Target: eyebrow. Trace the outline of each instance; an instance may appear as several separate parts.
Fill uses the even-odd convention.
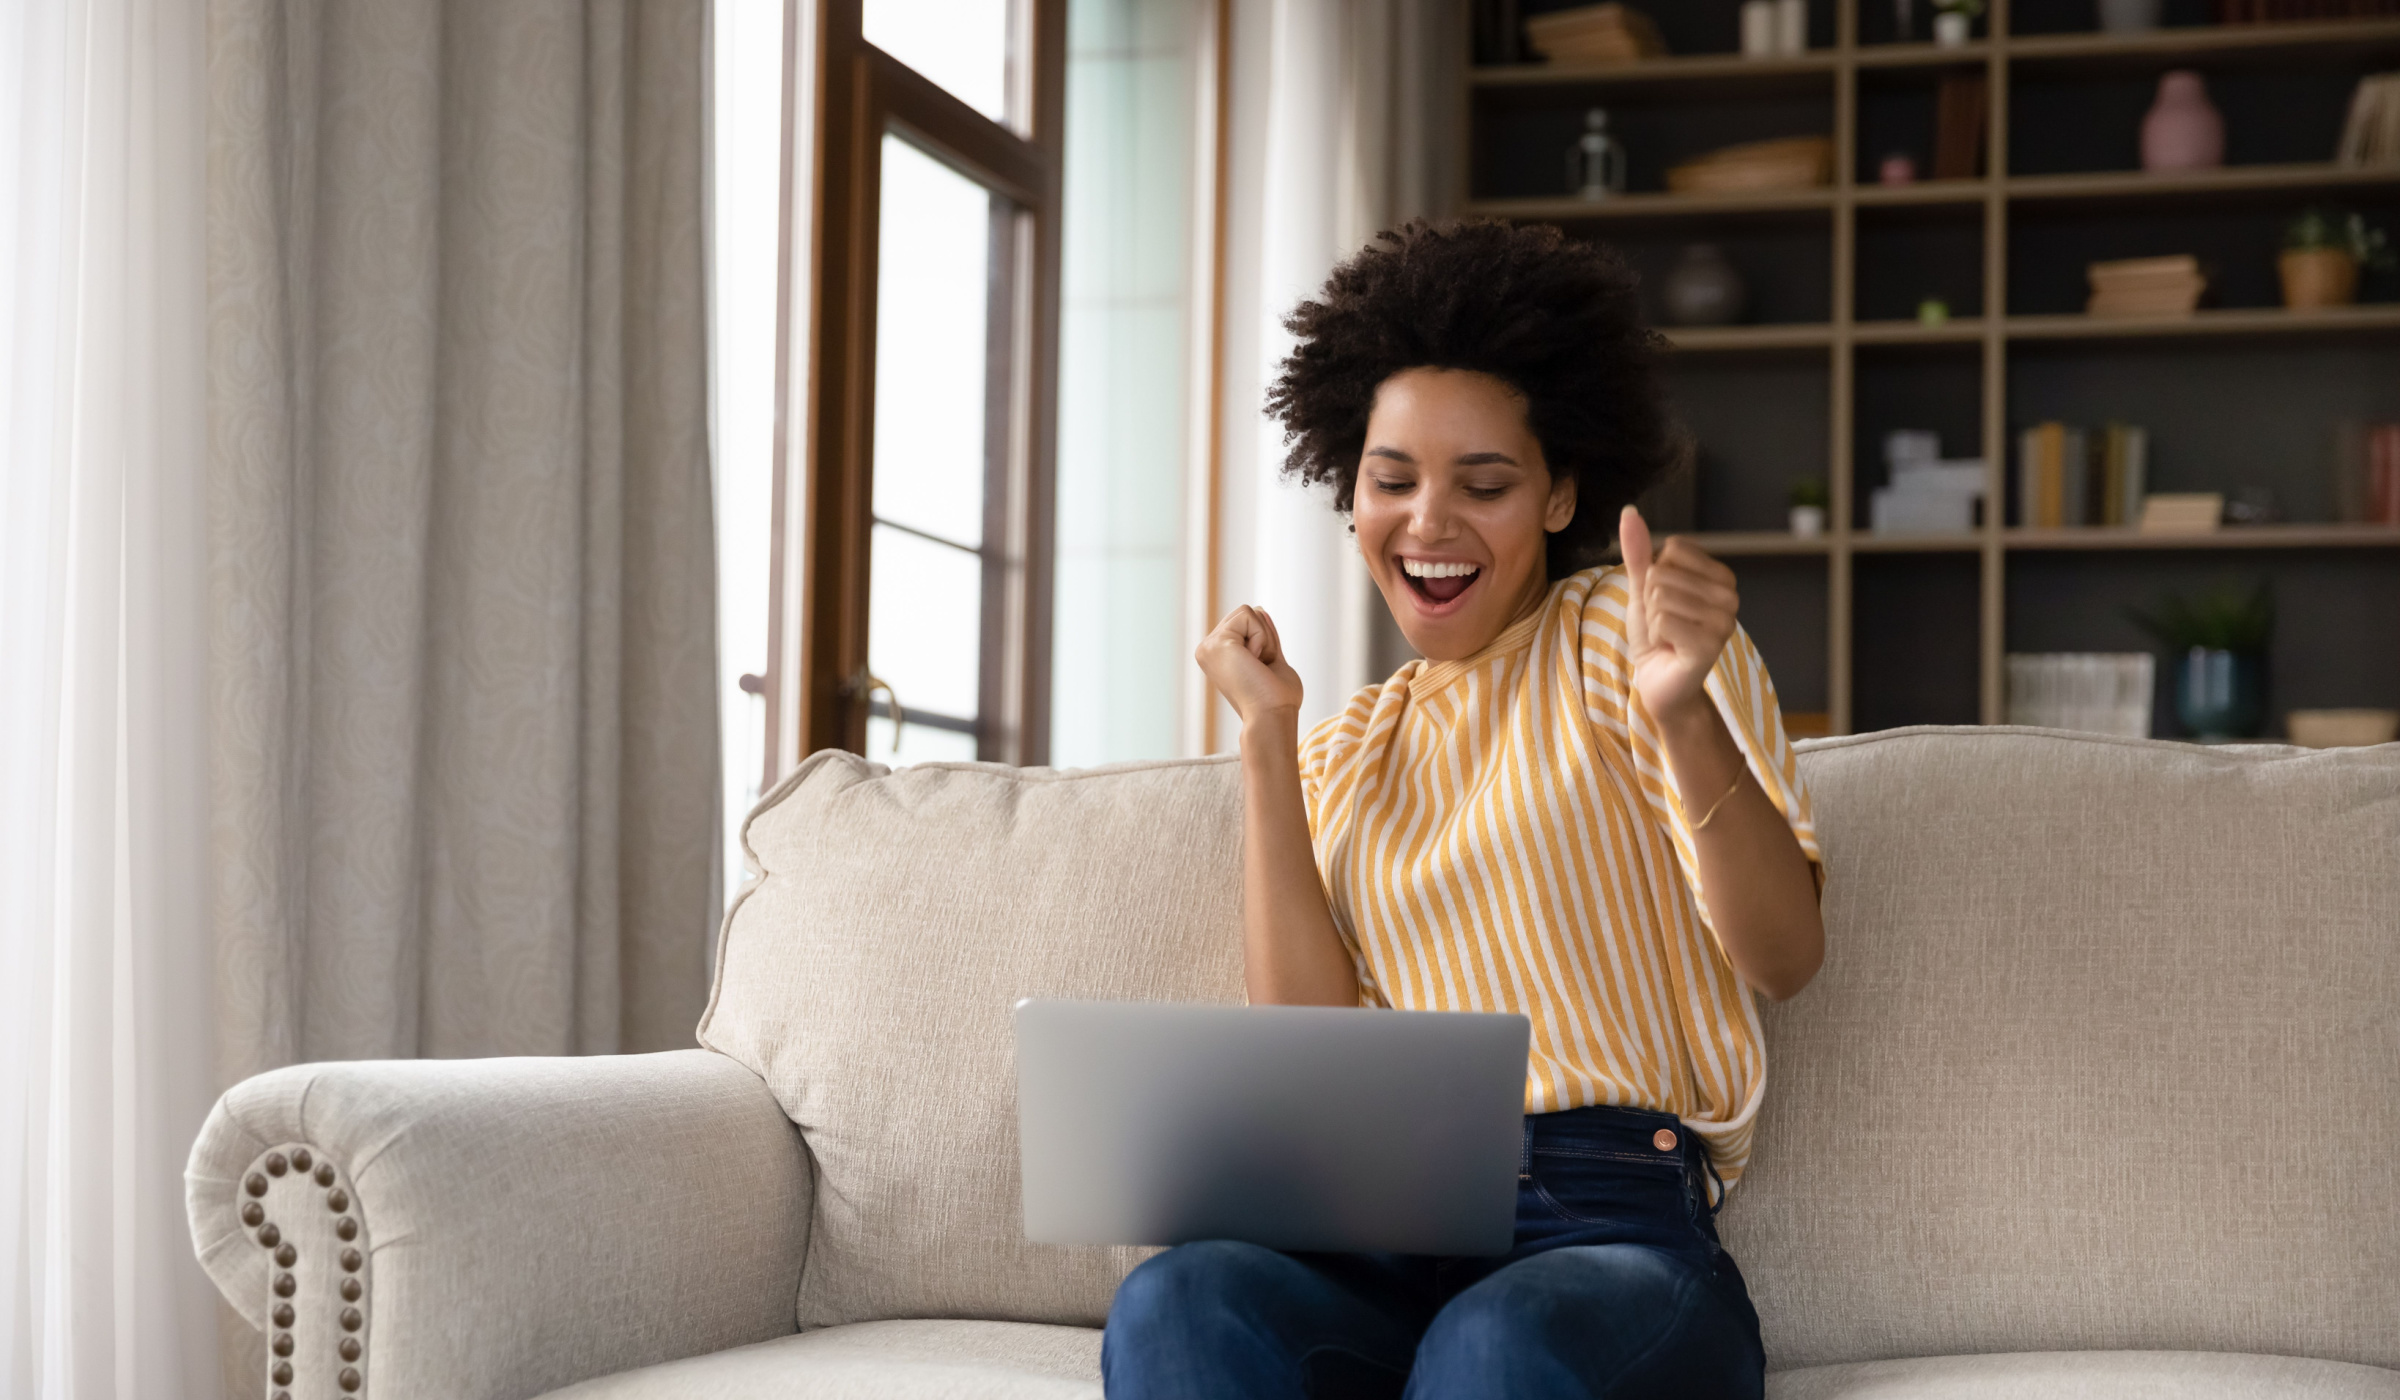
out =
[[[1521,465],[1513,458],[1504,453],[1493,451],[1462,454],[1455,460],[1454,465],[1471,466],[1502,464],[1514,466]],[[1378,445],[1368,448],[1364,455],[1373,458],[1382,458],[1413,465],[1417,459],[1396,447]]]

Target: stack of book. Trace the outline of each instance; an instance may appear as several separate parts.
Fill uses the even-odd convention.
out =
[[[2027,429],[2021,434],[2018,485],[2018,524],[2032,528],[2135,525],[2141,521],[2147,485],[2147,433],[2141,426],[2110,423],[2094,433],[2050,420]]]
[[[2099,654],[2061,653],[2053,654],[2010,654],[2007,658],[2006,723],[2141,738],[2149,738],[2154,696],[2154,658],[2148,653]]]
[[[1555,63],[1600,66],[1631,64],[1665,53],[1665,47],[1655,24],[1645,13],[1620,3],[1607,3],[1545,13],[1525,20],[1527,44],[1538,54]]]
[[[2190,316],[2196,309],[2207,282],[2196,258],[2186,254],[2161,257],[2095,262],[2086,269],[2092,291],[2086,311],[2093,316]]]
[[[1921,430],[1897,430],[1886,436],[1885,453],[1891,484],[1874,489],[1869,517],[1873,534],[1964,532],[1976,527],[1985,484],[1982,460],[1942,460],[1938,433]]]
[[[2384,73],[2362,77],[2355,88],[2335,159],[2344,165],[2364,165],[2400,162],[2400,73]]]

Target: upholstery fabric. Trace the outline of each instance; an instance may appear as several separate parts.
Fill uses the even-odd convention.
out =
[[[2128,1351],[2023,1353],[1934,1357],[1817,1367],[1768,1375],[1767,1400],[2400,1400],[2400,1372],[2336,1362],[2276,1356],[2187,1352]]]
[[[349,1192],[363,1250],[365,1370],[372,1395],[514,1400],[587,1377],[787,1335],[808,1228],[809,1172],[797,1133],[758,1078],[721,1055],[695,1050],[642,1056],[332,1063],[288,1068],[250,1079],[222,1098],[193,1148],[185,1185],[194,1247],[223,1294],[255,1328],[269,1323],[270,1254],[240,1219],[244,1179],[270,1148],[306,1147]],[[295,1395],[340,1395],[327,1342],[344,1305],[326,1261],[332,1213],[293,1172],[263,1199],[286,1244],[297,1246],[295,1308]],[[259,1394],[265,1365],[232,1394]]]
[[[803,1328],[891,1318],[965,1317],[1096,1325],[1141,1251],[1040,1246],[1023,1240],[1010,1007],[1025,996],[1238,1003],[1240,999],[1238,792],[1228,760],[1196,760],[1067,771],[930,763],[892,772],[836,750],[813,755],[749,817],[743,840],[760,880],[748,887],[726,920],[702,1042],[756,1071],[803,1132],[818,1173],[811,1250],[797,1298]]]
[[[1766,1013],[1770,1085],[1751,1174],[1730,1199],[1720,1224],[1752,1287],[1774,1367],[1980,1352],[2134,1349],[2269,1352],[2400,1368],[2400,970],[2400,746],[2320,753],[2273,747],[2218,748],[2007,729],[1916,729],[1810,744],[1802,758],[1827,858],[1827,963],[1812,988]]]
[[[966,1321],[886,1321],[840,1326],[586,1382],[551,1394],[542,1400],[1100,1400],[1100,1331],[1085,1328],[1019,1323]]]
[[[707,990],[707,947],[716,918],[718,765],[703,246],[707,7],[678,0],[218,0],[209,6],[208,316],[213,814],[222,1082],[297,1061],[414,1056],[545,1055],[686,1047]]]

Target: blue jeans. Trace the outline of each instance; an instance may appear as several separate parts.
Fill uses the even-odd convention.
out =
[[[1105,1328],[1103,1370],[1109,1400],[1249,1400],[1404,1396],[1429,1400],[1761,1397],[1764,1365],[1757,1319],[1738,1269],[1718,1241],[1708,1200],[1705,1150],[1672,1114],[1613,1108],[1586,1108],[1526,1118],[1514,1248],[1504,1256],[1455,1258],[1362,1254],[1290,1254],[1228,1240],[1188,1243],[1146,1261],[1121,1284]]]

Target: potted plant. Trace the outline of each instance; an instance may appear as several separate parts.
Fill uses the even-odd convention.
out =
[[[1824,478],[1812,475],[1795,478],[1789,494],[1789,520],[1791,532],[1797,537],[1814,538],[1824,534],[1828,518],[1829,494]]]
[[[1970,42],[1973,20],[1983,14],[1985,7],[1984,0],[1935,0],[1934,33],[1935,42],[1942,46],[1959,46]]]
[[[2257,736],[2265,717],[2265,660],[2273,622],[2273,600],[2268,582],[2262,580],[2250,591],[2226,584],[2192,601],[2169,594],[2154,612],[2130,611],[2131,619],[2166,648],[2175,678],[2177,715],[2189,732],[2203,742],[2221,742]]]
[[[2371,228],[2360,213],[2314,206],[2303,211],[2286,227],[2278,266],[2287,308],[2304,309],[2350,305],[2355,299],[2361,269],[2386,270],[2394,263],[2383,230]]]

